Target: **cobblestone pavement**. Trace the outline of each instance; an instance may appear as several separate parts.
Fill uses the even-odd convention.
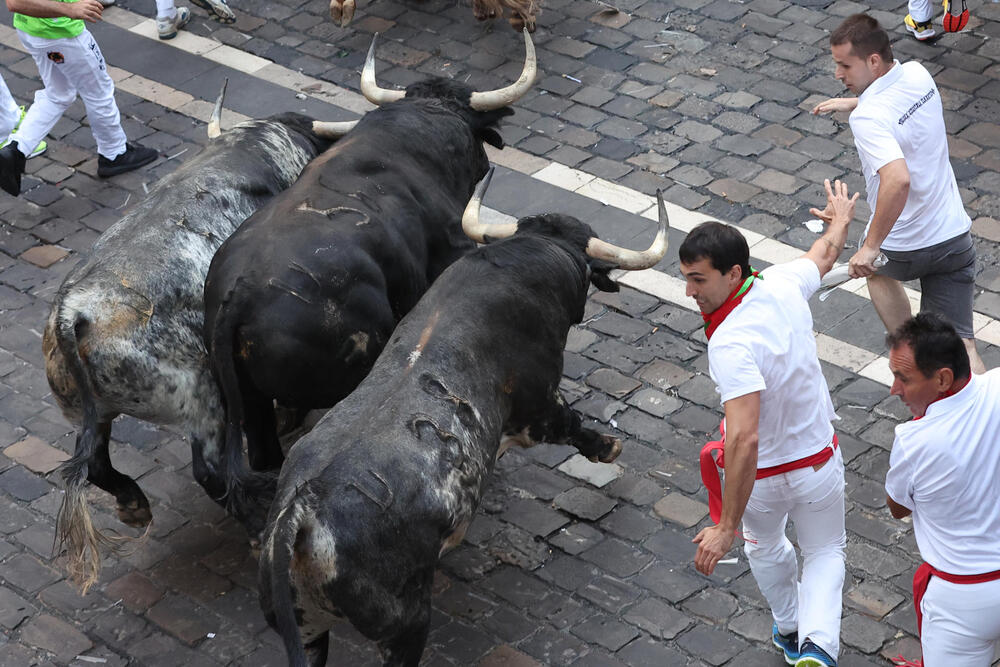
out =
[[[465,543],[445,558],[437,578],[433,626],[424,665],[778,665],[784,663],[769,644],[770,617],[742,556],[709,579],[694,572],[690,539],[709,519],[695,454],[722,416],[708,370],[699,317],[687,307],[626,286],[619,295],[595,295],[566,349],[564,389],[578,411],[627,442],[615,466],[586,466],[564,446],[510,452],[502,459]],[[151,497],[156,522],[147,540],[130,553],[106,558],[99,584],[82,598],[68,585],[51,545],[61,492],[54,469],[73,447],[74,433],[55,407],[44,377],[39,334],[55,289],[83,251],[159,178],[196,153],[205,142],[204,126],[176,109],[215,94],[214,70],[197,58],[165,57],[154,41],[139,49],[123,30],[105,25],[94,28],[112,65],[189,93],[117,94],[128,134],[172,158],[109,181],[97,180],[93,141],[78,102],[55,127],[47,154],[30,162],[23,197],[0,200],[0,666],[61,665],[284,665],[284,651],[256,606],[255,567],[243,532],[193,482],[187,443],[175,431],[124,418],[115,423],[113,457]],[[806,204],[817,203],[817,180],[842,173],[861,186],[847,124],[803,113],[813,96],[838,93],[827,64],[824,32],[843,15],[869,6],[842,1],[811,9],[775,0],[626,3],[615,14],[592,2],[547,2],[536,35],[545,75],[502,134],[519,149],[645,191],[663,182],[671,200],[801,248],[811,240],[798,224]],[[442,2],[406,4],[379,0],[361,5],[353,31],[330,26],[324,3],[239,3],[236,27],[218,27],[198,9],[190,30],[350,88],[373,29],[386,34],[380,77],[401,84],[416,72],[456,73],[482,87],[504,83],[516,69],[517,37],[504,25],[485,32],[465,5]],[[882,487],[894,425],[907,416],[901,403],[846,359],[823,364],[841,420],[838,425],[847,467],[848,541],[841,665],[886,665],[888,656],[918,656],[909,584],[916,562],[912,527],[888,517]],[[978,311],[1000,316],[997,215],[1000,190],[997,37],[998,5],[973,3],[973,29],[928,46],[902,40],[896,51],[932,62],[947,105],[959,182],[975,221],[980,261]],[[494,198],[501,213],[516,214],[530,204],[579,207],[604,237],[646,222],[504,169],[494,187],[522,195]],[[814,307],[818,332],[870,353],[882,351],[876,316],[864,298],[846,292]],[[33,62],[4,41],[0,61],[15,98],[26,101],[38,86]],[[332,640],[330,665],[377,665],[372,646],[345,624]],[[247,114],[266,104],[299,104],[258,80],[243,76],[232,105]],[[109,496],[95,491],[88,495],[100,524],[117,528]],[[1000,347],[981,346],[988,367],[1000,366]],[[895,3],[874,8],[882,19],[902,16]],[[118,0],[137,13],[152,14],[152,4]]]

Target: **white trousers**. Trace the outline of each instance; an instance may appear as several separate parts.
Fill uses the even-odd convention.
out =
[[[973,584],[956,584],[932,576],[921,603],[922,619],[921,643],[924,667],[989,667],[1000,645],[1000,580]]]
[[[10,138],[17,141],[20,150],[27,155],[49,132],[79,95],[85,104],[88,120],[100,155],[112,160],[126,150],[126,136],[121,125],[119,110],[114,98],[114,82],[108,74],[99,46],[87,29],[74,38],[53,39],[39,38],[17,30],[20,40],[36,62],[44,87],[35,93],[34,102],[28,110],[18,130]]]
[[[176,9],[174,0],[156,0],[157,12],[157,19],[169,19],[176,16]]]
[[[835,658],[838,654],[845,566],[844,550],[846,545],[844,486],[844,466],[841,451],[837,447],[833,457],[817,471],[809,467],[756,481],[743,518],[744,548],[757,584],[770,606],[774,620],[783,635],[797,630],[800,644],[807,638]],[[803,559],[801,584],[798,579],[798,567],[794,548],[784,532],[789,518],[794,522]]]
[[[19,108],[1,74],[0,77],[0,141],[6,140],[16,125],[20,114]]]
[[[915,22],[922,23],[932,20],[933,15],[933,8],[930,0],[908,0],[908,12]]]

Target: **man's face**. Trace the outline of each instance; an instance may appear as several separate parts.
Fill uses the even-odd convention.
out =
[[[866,59],[859,57],[852,52],[852,46],[850,42],[830,47],[835,66],[835,78],[840,81],[855,95],[859,95],[878,77],[873,67],[874,57]]]
[[[710,259],[706,257],[697,260],[690,264],[681,262],[680,269],[686,280],[686,295],[695,299],[702,313],[710,314],[720,307],[741,282],[741,268],[736,264],[725,273],[713,268]]]
[[[951,386],[951,369],[939,369],[928,379],[917,367],[912,348],[909,344],[903,343],[889,351],[889,366],[895,378],[891,388],[891,394],[898,396],[915,417],[921,417],[925,414],[927,407]]]

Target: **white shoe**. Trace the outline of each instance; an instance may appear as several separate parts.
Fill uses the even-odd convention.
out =
[[[171,18],[157,18],[156,22],[157,26],[159,39],[164,40],[168,40],[174,38],[177,34],[178,30],[186,25],[189,21],[191,16],[190,11],[187,7],[176,7],[175,16]]]

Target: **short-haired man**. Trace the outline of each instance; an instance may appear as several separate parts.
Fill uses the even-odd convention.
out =
[[[834,76],[858,97],[829,99],[816,105],[812,112],[850,111],[849,120],[866,182],[867,200],[873,212],[858,252],[849,260],[851,277],[867,277],[871,299],[888,332],[892,332],[911,316],[910,304],[900,281],[921,280],[921,310],[938,312],[953,324],[966,346],[974,372],[983,372],[984,366],[976,351],[972,321],[976,253],[971,234],[971,220],[964,208],[950,161],[941,97],[931,76],[921,64],[913,61],[902,64],[894,60],[888,36],[876,20],[864,14],[851,15],[830,34],[831,51],[836,67]],[[890,261],[875,274],[874,260],[883,252]]]
[[[1000,369],[972,376],[964,344],[951,326],[932,313],[920,313],[888,336],[889,364],[895,378],[890,392],[900,397],[916,419],[897,426],[886,480],[887,504],[895,519],[912,515],[915,538],[924,562],[914,577],[914,595],[924,663],[931,667],[988,667],[1000,645],[1000,449],[997,442],[1000,431]]]
[[[811,210],[829,221],[829,228],[802,258],[768,268],[759,275],[750,271],[747,241],[734,227],[714,222],[703,223],[691,231],[679,249],[681,271],[687,282],[687,295],[695,299],[705,319],[710,373],[718,388],[725,413],[724,453],[725,483],[717,525],[703,529],[694,539],[698,546],[694,565],[708,575],[733,544],[735,531],[742,521],[745,550],[754,576],[775,618],[771,637],[791,665],[834,666],[838,655],[846,538],[844,512],[844,470],[831,421],[837,418],[817,357],[811,313],[807,302],[842,251],[858,194],[849,199],[846,184],[825,182],[828,203],[824,211]],[[789,517],[795,522],[804,564],[799,585],[795,551],[784,532]]]

